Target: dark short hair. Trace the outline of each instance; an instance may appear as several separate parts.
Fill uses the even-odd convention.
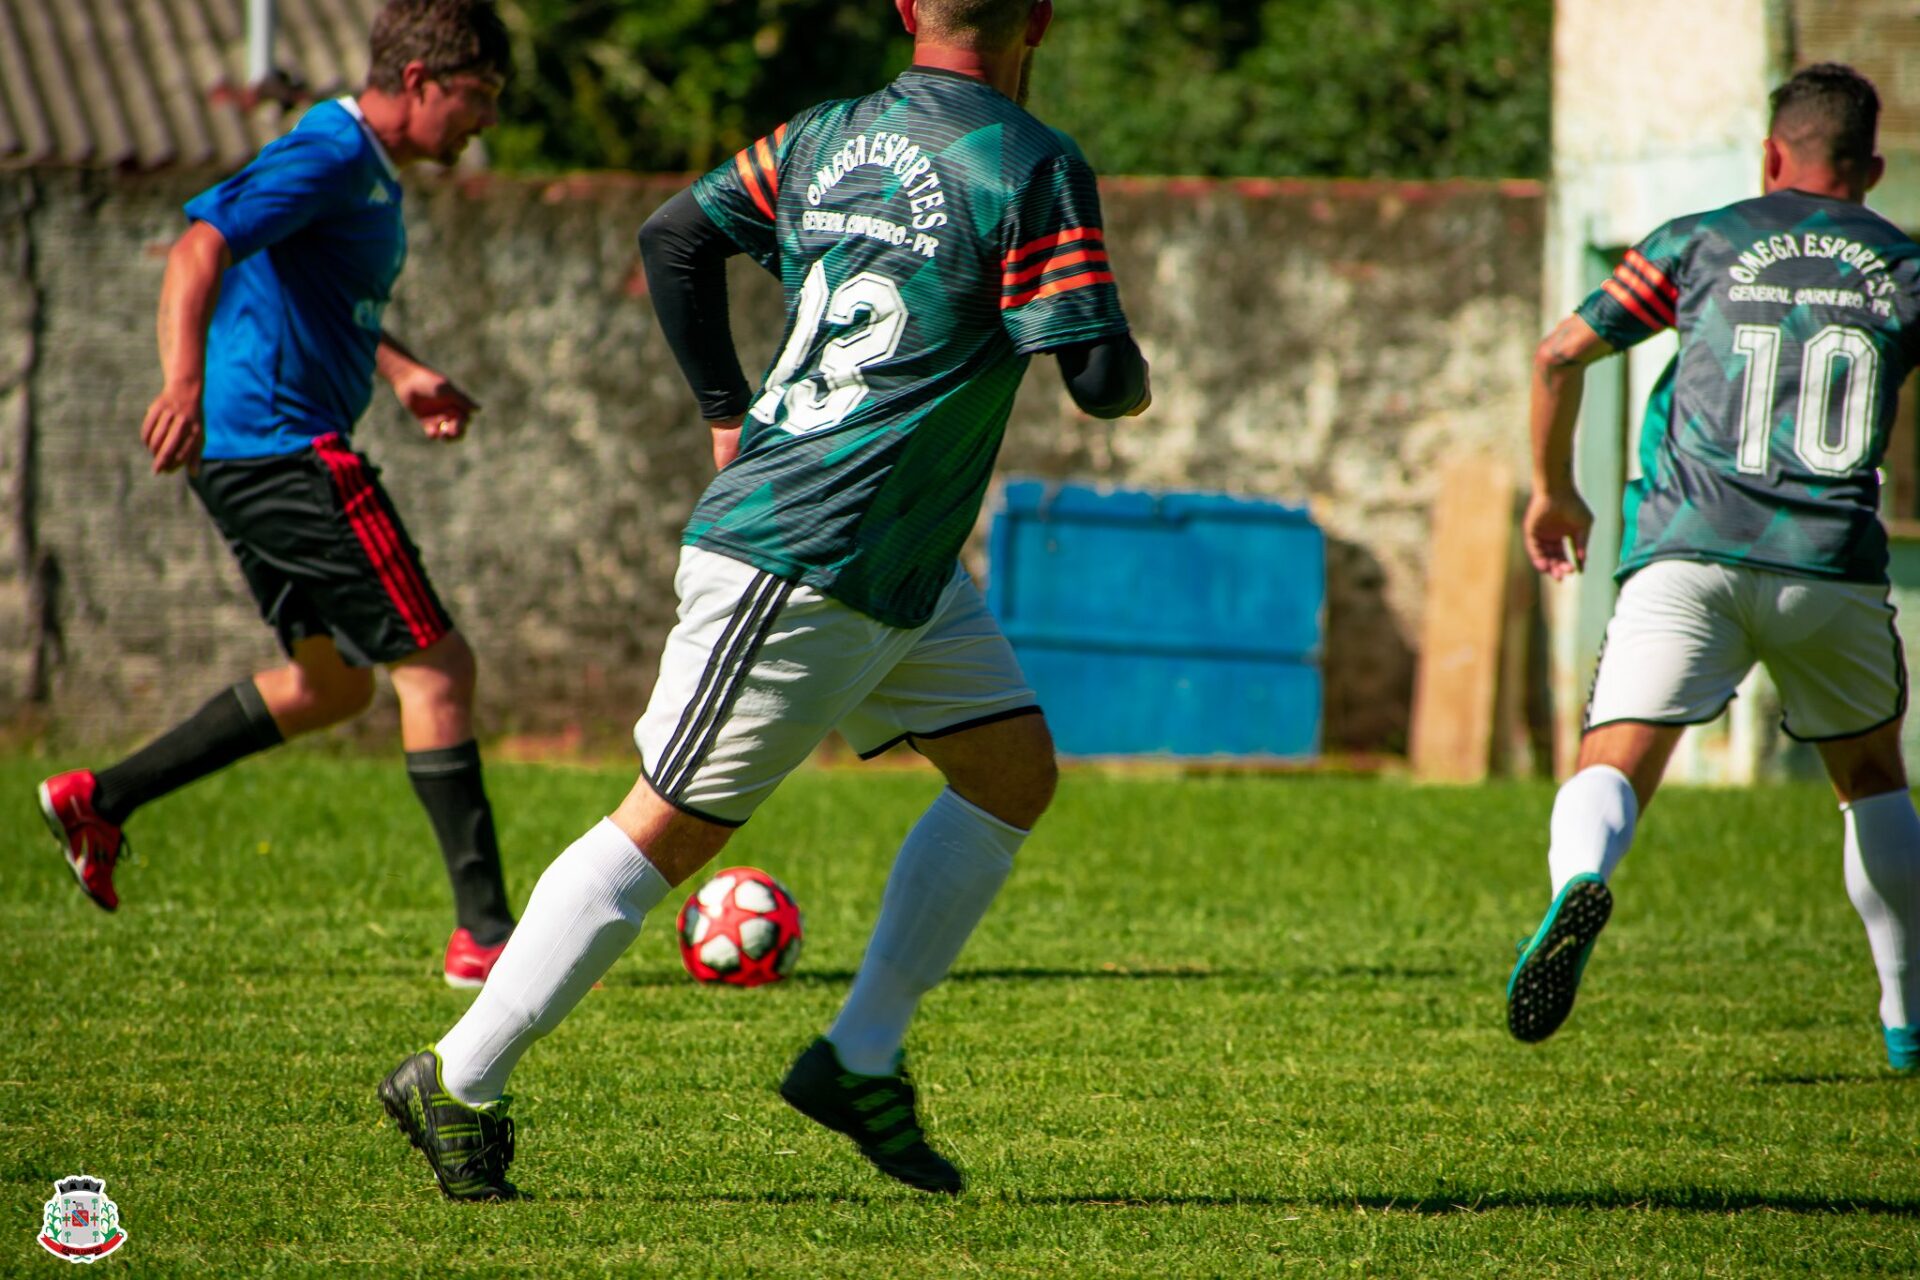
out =
[[[436,80],[461,73],[494,75],[505,81],[512,65],[508,33],[491,0],[388,0],[374,20],[370,40],[369,87],[391,93],[403,89],[403,70],[410,62],[419,61]]]
[[[1023,29],[1037,0],[918,0],[918,17],[924,31],[938,37],[991,46],[1007,44]]]
[[[1808,159],[1823,159],[1836,169],[1863,169],[1875,154],[1880,99],[1871,81],[1848,66],[1836,63],[1821,63],[1806,67],[1773,91],[1770,100],[1770,136]]]

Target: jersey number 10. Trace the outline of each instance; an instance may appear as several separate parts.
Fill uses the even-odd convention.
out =
[[[1805,343],[1793,449],[1810,471],[1839,478],[1860,470],[1871,450],[1880,370],[1878,351],[1866,331],[1831,324]],[[1745,325],[1735,328],[1733,350],[1748,356],[1741,414],[1738,468],[1744,474],[1767,473],[1783,334],[1777,326]],[[1847,369],[1840,415],[1841,438],[1832,441],[1828,427],[1835,381],[1843,361]]]

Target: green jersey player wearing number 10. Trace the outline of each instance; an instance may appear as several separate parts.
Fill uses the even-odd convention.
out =
[[[687,525],[676,585],[681,603],[649,705],[635,729],[642,776],[624,803],[549,866],[478,1002],[434,1048],[406,1060],[381,1087],[383,1101],[453,1198],[505,1198],[513,1132],[504,1112],[507,1077],[531,1043],[554,1027],[633,940],[646,913],[709,859],[834,728],[865,755],[908,741],[944,773],[948,785],[905,839],[889,878],[876,927],[848,1000],[831,1028],[796,1059],[779,1091],[802,1114],[849,1137],[879,1170],[922,1191],[958,1193],[961,1174],[925,1142],[900,1048],[919,999],[942,979],[996,895],[1056,784],[1051,736],[1010,648],[956,558],[975,521],[1018,385],[1032,354],[1053,353],[1076,403],[1108,419],[1146,409],[1146,366],[1129,334],[1106,251],[1094,176],[1075,146],[1021,109],[1030,61],[1053,16],[1049,0],[895,0],[915,44],[915,64],[879,93],[808,109],[661,208],[640,236],[658,319],[708,419],[719,473]],[[760,394],[750,397],[727,329],[725,261],[744,252],[783,280],[786,340]]]
[[[1845,884],[1866,928],[1881,984],[1880,1014],[1889,1061],[1899,1071],[1920,1066],[1920,825],[1909,792],[1898,736],[1908,697],[1904,661],[1888,597],[1888,542],[1878,516],[1878,472],[1901,384],[1920,359],[1920,246],[1861,203],[1884,167],[1874,148],[1879,101],[1871,84],[1848,68],[1828,63],[1804,70],[1773,92],[1761,197],[1667,223],[1629,252],[1611,278],[1540,344],[1531,406],[1536,481],[1524,528],[1534,566],[1558,579],[1580,568],[1592,517],[1572,485],[1571,442],[1585,364],[1675,327],[1680,350],[1651,395],[1641,441],[1641,476],[1626,489],[1620,595],[1595,677],[1576,773],[1558,793],[1551,820],[1552,905],[1508,981],[1509,1029],[1525,1042],[1550,1036],[1567,1016],[1592,947],[1612,908],[1609,881],[1685,727],[1717,718],[1755,662],[1765,665],[1781,693],[1786,733],[1817,745],[1843,810]]]

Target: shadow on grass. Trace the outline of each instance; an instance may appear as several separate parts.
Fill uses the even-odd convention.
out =
[[[1836,1072],[1816,1074],[1781,1074],[1757,1075],[1752,1078],[1755,1084],[1771,1086],[1880,1085],[1899,1082],[1900,1078],[1891,1072],[1869,1073],[1851,1073]]]
[[[1351,964],[1339,966],[1307,966],[1269,970],[1188,966],[1122,966],[1082,968],[1027,966],[963,969],[950,974],[944,982],[955,984],[1011,982],[1078,981],[1262,981],[1296,986],[1304,982],[1353,980],[1434,980],[1458,978],[1458,969],[1436,966]],[[681,986],[689,980],[682,974],[664,970],[613,976],[606,982],[608,986],[635,988]],[[785,980],[796,986],[850,985],[856,975],[854,969],[804,970]]]
[[[1200,1208],[1351,1211],[1355,1209],[1436,1217],[1471,1215],[1507,1209],[1583,1209],[1607,1211],[1633,1210],[1720,1214],[1762,1211],[1807,1216],[1854,1215],[1920,1217],[1920,1197],[1825,1196],[1780,1192],[1730,1192],[1704,1188],[1467,1192],[1447,1197],[1227,1194],[1194,1193],[1140,1196],[1114,1191],[1051,1194],[1013,1193],[1002,1195],[980,1190],[958,1200],[927,1196],[902,1197],[885,1190],[873,1193],[796,1189],[705,1193],[659,1187],[612,1190],[586,1189],[538,1196],[547,1202],[638,1201],[663,1204],[816,1205],[919,1203],[934,1206],[1001,1202],[1013,1206],[1137,1210]]]
[[[1175,1195],[1160,1197],[1129,1197],[1122,1195],[1011,1195],[1010,1202],[1040,1206],[1078,1206],[1108,1208],[1225,1207],[1244,1206],[1341,1210],[1361,1209],[1435,1216],[1479,1213],[1504,1209],[1658,1210],[1713,1214],[1760,1211],[1807,1215],[1866,1214],[1888,1216],[1920,1216],[1920,1197],[1889,1197],[1760,1192],[1735,1192],[1685,1188],[1463,1192],[1455,1196],[1401,1197],[1376,1194],[1354,1197],[1312,1195],[1296,1196]]]

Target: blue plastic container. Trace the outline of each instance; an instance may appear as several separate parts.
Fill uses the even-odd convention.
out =
[[[1303,759],[1318,754],[1321,738],[1325,548],[1323,536],[1302,508],[1211,493],[1115,491],[1023,481],[1008,484],[991,529],[988,599],[1046,709],[1060,752],[1075,756],[1225,756]]]

